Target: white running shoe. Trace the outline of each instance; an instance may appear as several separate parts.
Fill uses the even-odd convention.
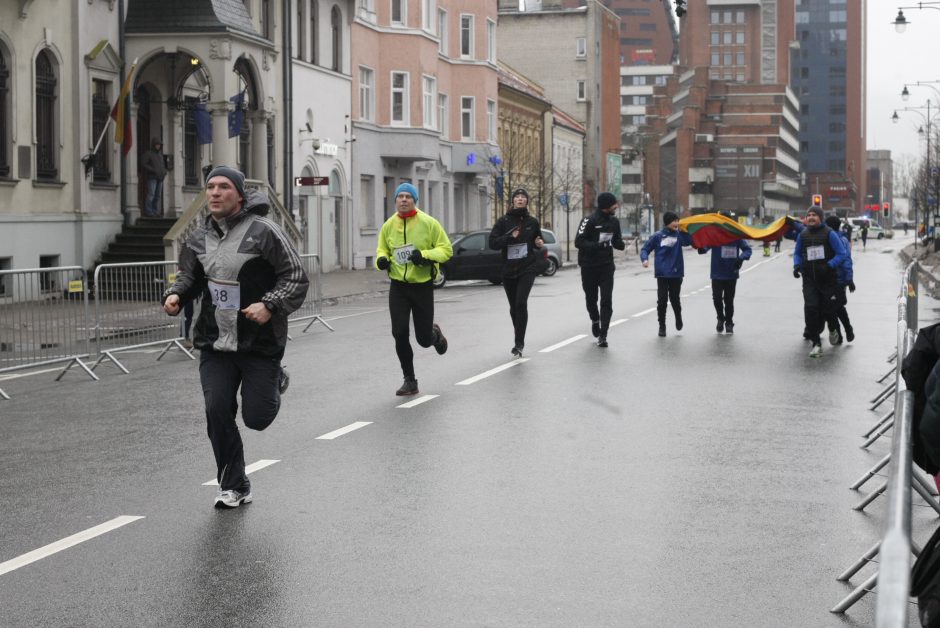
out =
[[[809,356],[815,358],[821,356],[822,350],[821,345],[815,344],[810,351]]]
[[[220,490],[215,499],[214,504],[216,508],[236,508],[242,504],[252,503],[253,498],[252,494],[250,490],[244,493],[234,490]]]

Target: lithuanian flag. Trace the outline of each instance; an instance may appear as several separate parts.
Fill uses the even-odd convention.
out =
[[[126,77],[116,103],[112,109],[110,116],[115,123],[114,143],[122,145],[122,154],[127,155],[133,145],[131,122],[128,107],[128,99],[131,89],[132,79],[137,62],[136,58]]]
[[[796,219],[786,216],[778,219],[765,227],[759,228],[746,226],[730,218],[717,213],[710,213],[696,215],[681,219],[679,223],[680,230],[685,231],[692,236],[693,246],[697,248],[714,247],[724,245],[740,239],[758,240],[765,242],[771,242],[780,238],[789,231]]]

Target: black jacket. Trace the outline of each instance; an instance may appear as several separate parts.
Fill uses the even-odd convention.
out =
[[[624,250],[625,246],[622,236],[619,220],[614,216],[598,210],[593,214],[583,219],[578,229],[575,241],[575,246],[578,250],[578,265],[584,267],[614,267],[613,249]]]
[[[535,239],[541,237],[541,230],[537,219],[525,212],[521,214],[507,213],[497,220],[491,232],[489,239],[490,248],[500,250],[503,262],[502,275],[507,278],[515,278],[527,273],[538,274],[537,263],[544,260],[545,251],[541,248],[536,248]],[[525,245],[525,255],[516,259],[509,259],[509,251],[518,253],[520,245]],[[521,229],[518,238],[513,238],[511,232],[517,228]]]
[[[940,469],[940,379],[937,367],[940,356],[940,323],[920,329],[914,346],[901,365],[901,373],[907,387],[914,395],[912,435],[912,450],[914,462],[928,473],[934,476]]]

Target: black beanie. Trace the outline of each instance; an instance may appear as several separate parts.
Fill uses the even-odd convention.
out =
[[[236,169],[226,166],[222,166],[221,165],[213,168],[206,177],[206,182],[216,176],[222,176],[228,178],[234,185],[240,196],[245,200],[245,189],[244,191],[245,178],[243,174]]]
[[[617,204],[617,200],[615,196],[608,192],[602,192],[597,198],[597,207],[602,210],[607,209]]]
[[[807,214],[815,213],[819,218],[822,223],[825,219],[825,215],[823,211],[820,207],[816,206],[812,206],[807,210]]]
[[[837,230],[839,229],[841,221],[838,217],[834,215],[830,215],[825,219],[825,223],[830,229]]]
[[[675,221],[679,218],[677,214],[670,211],[668,211],[663,214],[663,225],[665,226],[670,224]]]
[[[530,197],[527,191],[523,188],[516,188],[512,193],[510,199],[520,195],[524,196],[528,201]]]

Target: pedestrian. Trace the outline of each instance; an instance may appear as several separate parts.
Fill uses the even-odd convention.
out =
[[[845,334],[845,340],[852,342],[855,336],[846,308],[847,303],[846,288],[853,294],[855,290],[853,266],[850,246],[844,235],[840,234],[846,253],[845,260],[836,268],[836,293],[837,299],[836,316],[828,321],[830,345],[839,345],[843,343],[843,336],[840,327],[840,322]],[[839,219],[835,216],[826,217],[825,224],[838,234]],[[864,248],[865,233],[863,228],[862,236]]]
[[[741,239],[719,246],[699,248],[698,253],[703,254],[711,251],[710,273],[713,303],[717,314],[716,332],[720,333],[725,332],[733,335],[734,327],[734,300],[739,271],[744,261],[751,258],[752,250],[745,240]]]
[[[825,217],[821,208],[814,206],[807,210],[806,227],[797,237],[793,258],[793,277],[802,279],[805,327],[803,336],[808,336],[812,343],[810,357],[820,357],[822,349],[820,336],[826,323],[835,317],[837,308],[836,281],[836,270],[844,261],[846,253],[842,238],[823,223]]]
[[[544,261],[545,252],[542,248],[544,244],[538,220],[528,213],[529,195],[525,188],[519,188],[512,192],[510,208],[507,213],[498,219],[492,228],[489,238],[489,248],[501,251],[503,287],[509,303],[510,313],[514,331],[514,343],[511,353],[516,358],[522,357],[528,320],[527,301],[536,276],[540,271],[540,263]]]
[[[148,217],[156,217],[160,212],[163,183],[167,171],[162,152],[162,141],[154,136],[151,143],[151,148],[144,153],[141,159],[141,166],[144,176],[146,194],[144,206],[144,215]]]
[[[287,316],[303,304],[308,288],[308,279],[296,250],[278,225],[265,217],[270,205],[266,194],[252,190],[246,195],[244,174],[233,168],[218,165],[208,175],[205,190],[209,215],[186,240],[180,252],[177,280],[163,295],[163,308],[168,315],[178,316],[184,304],[201,295],[202,301],[194,328],[194,347],[200,351],[200,378],[206,406],[208,433],[216,460],[219,491],[214,501],[216,508],[235,508],[254,499],[245,470],[243,443],[235,420],[238,406],[237,393],[241,387],[242,420],[247,428],[262,431],[276,418],[289,380],[280,363],[287,341]]]
[[[597,196],[597,211],[582,220],[576,235],[575,246],[578,250],[578,263],[581,269],[581,281],[591,322],[592,334],[597,340],[597,346],[608,347],[607,335],[612,314],[612,296],[615,269],[613,249],[624,250],[626,245],[623,240],[619,221],[614,214],[619,206],[616,197],[607,191]],[[598,296],[600,300],[600,308],[598,308]]]
[[[418,394],[419,390],[413,363],[414,354],[410,341],[409,326],[413,322],[416,343],[425,348],[433,345],[438,354],[444,354],[449,346],[439,324],[434,323],[434,293],[433,280],[437,271],[437,264],[446,262],[452,255],[451,244],[441,224],[434,218],[417,208],[418,191],[411,183],[403,182],[397,188],[395,194],[396,212],[383,224],[378,237],[375,267],[387,271],[390,281],[388,300],[392,333],[404,380],[396,395],[407,396]]]
[[[681,313],[680,290],[684,275],[684,264],[682,246],[692,246],[692,238],[688,233],[679,230],[679,219],[676,213],[668,211],[663,214],[663,228],[652,235],[643,246],[640,253],[642,264],[645,268],[649,266],[648,258],[651,252],[655,254],[654,275],[657,280],[657,312],[659,327],[658,336],[666,337],[666,322],[667,300],[672,306],[677,331],[684,327]]]
[[[869,225],[867,221],[861,225],[860,230],[860,236],[862,241],[863,247],[863,252],[867,245],[868,234],[869,230]]]

